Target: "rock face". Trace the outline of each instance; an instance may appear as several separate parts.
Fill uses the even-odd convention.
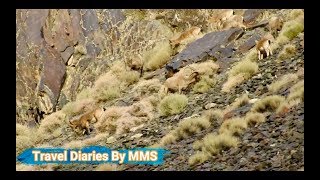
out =
[[[31,107],[34,109],[38,108],[40,113],[49,114],[59,109],[69,101],[74,101],[77,93],[86,87],[90,87],[97,77],[106,71],[112,61],[120,59],[124,59],[134,51],[139,52],[147,46],[153,46],[162,39],[171,37],[172,33],[170,29],[166,28],[157,20],[151,21],[135,21],[127,19],[123,10],[118,9],[96,10],[86,9],[70,10],[66,9],[58,10],[16,10],[16,101],[17,121],[20,122],[28,121],[31,117],[29,117],[28,112]]]
[[[243,31],[241,28],[233,28],[228,30],[209,33],[203,37],[191,43],[188,47],[178,54],[172,59],[170,63],[168,63],[166,67],[167,71],[176,71],[181,68],[189,64],[205,60],[210,56],[215,58],[219,60],[226,57],[230,57],[233,53],[233,46],[232,41],[238,38],[242,35]]]
[[[147,48],[154,47],[157,43],[171,38],[173,34],[170,28],[162,23],[160,20],[134,20],[127,18],[124,10],[116,9],[99,10],[85,9],[67,9],[57,10],[54,9],[50,10],[16,10],[16,83],[17,121],[21,122],[29,119],[28,111],[31,107],[35,109],[38,108],[40,113],[49,114],[60,109],[69,101],[75,100],[76,94],[86,87],[90,87],[99,75],[106,71],[112,61],[126,58],[134,52],[140,53]],[[225,33],[225,35],[214,35],[221,45],[233,40],[227,40],[232,34],[237,32],[230,31]],[[227,54],[228,57],[232,50],[232,45],[221,49],[222,54]],[[207,48],[207,53],[200,52],[202,46],[197,49],[200,58],[207,55],[214,45]],[[202,41],[209,46],[210,37],[213,35],[207,35]],[[195,51],[186,52],[185,56],[192,56]],[[197,56],[192,59],[197,62]],[[196,19],[193,21],[197,22],[200,20]],[[191,13],[189,17],[194,17]]]

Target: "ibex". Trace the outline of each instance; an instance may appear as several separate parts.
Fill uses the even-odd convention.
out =
[[[70,120],[69,119],[70,126],[74,129],[76,129],[78,127],[82,130],[82,134],[86,134],[85,133],[89,134],[90,132],[90,121],[91,123],[93,118],[95,118],[97,122],[98,120],[101,116],[103,111],[101,108],[97,108],[97,109],[92,110],[81,115],[77,116]]]
[[[184,73],[180,72],[178,72],[173,76],[167,79],[164,84],[163,86],[163,90],[166,95],[168,92],[168,90],[177,91],[178,91],[180,95],[182,90],[187,88],[189,85],[190,84],[196,81],[198,78],[199,73],[197,72],[193,72],[189,75],[184,75]]]

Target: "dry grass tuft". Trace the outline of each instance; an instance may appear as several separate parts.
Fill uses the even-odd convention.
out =
[[[247,129],[247,121],[243,118],[236,117],[236,118],[229,119],[225,121],[224,122],[221,126],[219,130],[219,133],[222,134],[226,133],[227,134],[239,136],[240,135]]]
[[[34,146],[37,140],[37,134],[36,134],[34,129],[31,129],[24,125],[18,124],[17,122],[16,127],[16,155],[20,154],[20,153],[28,148],[30,148]]]
[[[214,121],[221,122],[223,119],[223,111],[219,109],[211,109],[213,110],[208,110],[204,112],[203,116],[209,119],[209,120],[212,124]]]
[[[188,161],[189,164],[191,165],[200,164],[204,162],[210,158],[212,156],[209,153],[200,151],[201,152],[198,152],[190,157]]]
[[[41,140],[47,140],[56,138],[62,135],[62,128],[67,126],[68,124],[65,114],[59,111],[56,112],[51,114],[45,118],[43,119],[37,132],[38,136]]]
[[[301,16],[301,15],[292,20],[285,22],[281,31],[280,32],[279,36],[284,36],[291,40],[297,36],[300,33],[304,31],[304,15]]]
[[[177,114],[183,111],[186,106],[188,102],[188,100],[187,96],[178,94],[170,94],[162,99],[159,105],[159,110],[161,115],[166,116]]]
[[[140,96],[145,95],[147,95],[159,92],[160,88],[161,88],[161,84],[159,80],[160,79],[151,79],[149,80],[142,80],[137,83],[132,90],[132,92],[138,93]]]
[[[238,74],[238,75],[230,77],[228,79],[222,86],[222,90],[220,91],[228,93],[232,88],[240,84],[244,81],[245,81],[245,76],[247,75],[243,74]]]
[[[200,81],[195,84],[193,88],[193,91],[197,93],[205,93],[209,91],[209,89],[213,87],[216,83],[216,81],[208,76],[205,76],[201,77]]]
[[[299,88],[298,88],[291,92],[290,93],[287,98],[288,101],[296,100],[298,99],[302,101],[304,101],[304,86],[303,86]]]
[[[229,77],[235,76],[239,74],[245,74],[246,79],[250,78],[252,76],[258,72],[258,64],[255,62],[254,62],[247,60],[243,60],[238,63],[233,67],[232,68],[229,72]]]
[[[245,122],[246,120],[247,124],[251,126],[252,125],[260,124],[264,122],[265,122],[265,117],[262,113],[252,112],[248,112],[245,117]]]
[[[277,95],[271,95],[273,96],[268,96],[264,98],[257,101],[253,106],[251,110],[253,112],[258,112],[262,113],[266,111],[275,111],[280,105],[280,104],[284,102],[285,98],[281,96]]]
[[[295,55],[296,51],[296,47],[295,46],[291,44],[288,44],[284,46],[282,51],[280,51],[277,59],[279,61],[288,60]]]
[[[244,106],[248,104],[250,99],[249,98],[247,94],[244,94],[240,96],[241,97],[236,98],[234,102],[228,106],[227,106],[223,112],[224,114],[234,110],[243,106]]]
[[[194,118],[187,118],[179,122],[177,126],[174,130],[171,131],[161,139],[159,145],[162,146],[173,143],[179,140],[187,138],[195,134],[200,132],[205,129],[209,128],[211,125],[211,124],[208,117],[206,116],[200,116],[202,117]]]
[[[196,149],[201,149],[201,151],[199,151],[195,154],[190,157],[189,159],[189,163],[190,165],[194,165],[200,163],[201,163],[207,160],[213,155],[215,155],[222,151],[232,147],[236,147],[238,145],[239,141],[237,138],[227,133],[216,135],[212,133],[205,135],[205,137],[200,141],[196,141],[192,146]]]
[[[173,52],[173,51],[169,42],[170,41],[164,41],[160,42],[152,49],[143,53],[143,57],[144,67],[145,70],[155,70],[162,67],[164,65],[170,60],[170,57]]]
[[[194,71],[198,72],[200,76],[201,75],[206,75],[208,76],[216,74],[219,68],[219,65],[210,60],[210,61],[203,62],[199,63],[194,63],[189,65],[182,68],[179,72],[183,72],[185,74],[190,74]]]
[[[287,18],[289,19],[287,20],[293,20],[300,16],[304,16],[304,11],[301,9],[293,9],[293,11],[292,9],[290,13],[289,13]]]
[[[292,73],[284,75],[283,76],[279,78],[279,79],[268,86],[269,91],[273,93],[275,93],[279,91],[281,89],[285,87],[298,80],[298,76],[295,74],[290,74]]]
[[[87,111],[93,107],[94,107],[95,103],[95,101],[93,99],[89,98],[85,99],[83,99],[76,101],[67,103],[62,109],[62,112],[67,115],[70,116],[75,116],[83,113]]]

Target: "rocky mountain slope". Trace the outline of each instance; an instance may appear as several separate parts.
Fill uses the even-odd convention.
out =
[[[129,170],[178,170],[214,171],[227,170],[237,171],[248,170],[304,170],[304,10],[255,10],[232,10],[233,15],[225,19],[224,10],[16,10],[16,25],[17,51],[16,62],[17,76],[16,155],[30,147],[81,147],[89,145],[101,145],[117,149],[141,147],[163,147],[171,152],[164,158],[165,164],[158,166],[134,165],[82,165],[78,164],[66,165],[29,166],[17,163],[17,170]],[[173,74],[184,73],[189,74],[196,71],[198,75],[195,82],[189,84],[180,95],[176,92],[164,93],[163,88],[166,80]],[[81,130],[70,125],[70,120],[79,117],[92,108],[104,109],[100,117],[90,123],[91,132],[83,134]],[[274,37],[270,42],[270,47],[273,53],[259,61],[255,44],[270,32]],[[143,73],[129,65],[129,61],[143,63]],[[281,18],[280,29],[272,27],[272,19]],[[197,32],[193,27],[199,27],[201,31]],[[240,22],[234,17],[240,17]]]

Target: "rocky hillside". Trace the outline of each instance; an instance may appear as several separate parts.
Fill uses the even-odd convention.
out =
[[[230,170],[235,171],[250,170],[304,170],[304,10],[260,10],[254,9],[242,10],[119,10],[16,10],[16,73],[16,155],[20,154],[24,149],[31,147],[82,147],[90,145],[100,145],[117,149],[141,147],[162,147],[170,151],[161,166],[132,165],[82,165],[76,164],[66,165],[27,166],[17,162],[17,170],[55,170],[59,171],[72,170],[125,170],[129,171],[142,170],[188,170],[203,171]],[[90,133],[72,125],[73,119],[78,119],[92,109],[102,110],[95,121],[90,121]],[[257,46],[261,47],[262,58],[258,58]]]

